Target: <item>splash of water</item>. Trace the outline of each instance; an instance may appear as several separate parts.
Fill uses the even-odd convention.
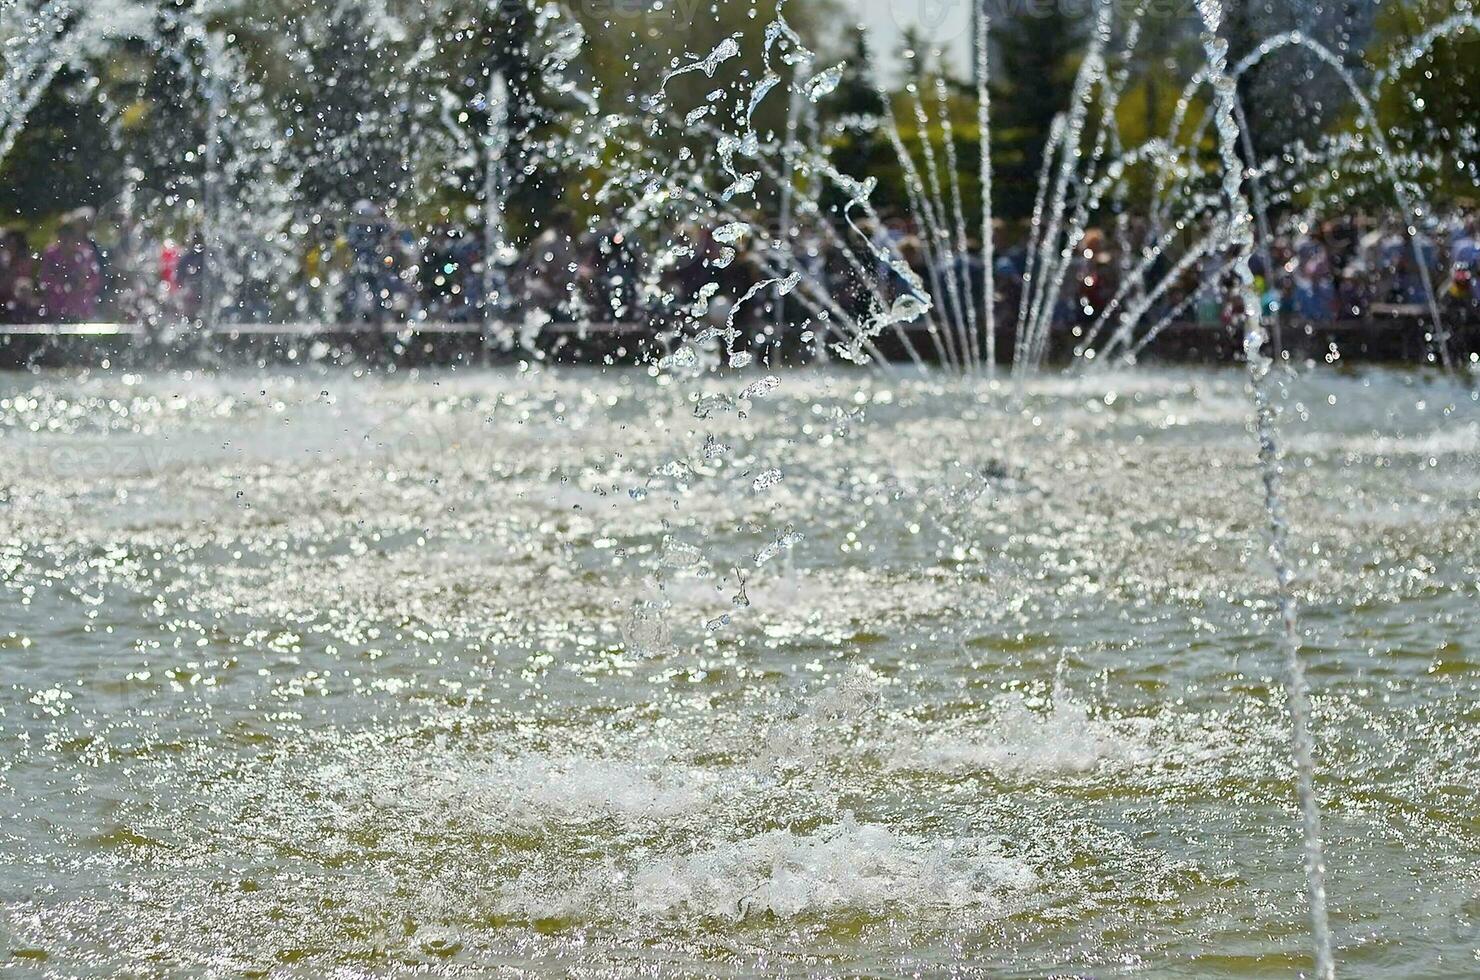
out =
[[[1239,156],[1240,133],[1235,113],[1236,82],[1227,69],[1227,42],[1219,36],[1224,16],[1221,0],[1199,0],[1198,7],[1205,26],[1204,45],[1208,60],[1208,74],[1217,98],[1216,123],[1224,172],[1224,190],[1231,213],[1235,273],[1243,306],[1244,351],[1249,367],[1260,462],[1270,534],[1269,556],[1276,572],[1276,602],[1280,613],[1292,728],[1292,744],[1304,830],[1305,859],[1316,972],[1324,980],[1335,978],[1335,965],[1327,907],[1326,870],[1320,806],[1315,786],[1315,748],[1311,725],[1311,702],[1302,649],[1293,567],[1289,558],[1289,530],[1282,497],[1282,468],[1274,410],[1269,389],[1272,362],[1264,350],[1269,338],[1261,317],[1261,302],[1251,265],[1253,220],[1244,188],[1244,166]]]

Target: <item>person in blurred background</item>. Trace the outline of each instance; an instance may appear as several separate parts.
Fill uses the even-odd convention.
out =
[[[1318,234],[1310,234],[1301,238],[1295,245],[1296,265],[1293,275],[1293,311],[1295,316],[1304,322],[1328,322],[1334,317],[1336,304],[1336,287],[1332,272],[1330,253]]]
[[[1457,221],[1451,238],[1449,280],[1443,294],[1451,316],[1466,317],[1474,316],[1480,309],[1480,222],[1471,216]]]
[[[422,241],[422,252],[419,264],[419,284],[422,305],[430,319],[451,322],[457,320],[457,313],[463,299],[456,244],[457,231],[449,224],[443,223],[434,227]]]
[[[24,233],[13,229],[0,230],[0,323],[24,323],[35,319],[35,261]]]
[[[47,248],[40,263],[39,284],[41,303],[40,318],[46,322],[73,323],[86,322],[97,317],[103,279],[98,248],[88,235],[89,215],[80,209],[64,217],[55,242]]]
[[[176,269],[175,308],[180,315],[189,320],[194,320],[202,316],[204,311],[206,282],[206,247],[203,235],[198,229],[190,234],[185,246],[180,253]]]
[[[576,223],[573,214],[563,209],[557,209],[548,223],[533,241],[519,279],[520,291],[524,301],[547,311],[558,320],[570,319],[569,312],[571,297],[575,289],[575,272],[578,268]]]
[[[355,203],[346,234],[352,259],[350,287],[345,300],[344,321],[352,323],[382,323],[390,306],[390,270],[388,264],[389,225],[381,208],[367,199]]]

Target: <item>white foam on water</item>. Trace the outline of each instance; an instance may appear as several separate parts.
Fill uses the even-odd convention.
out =
[[[1439,457],[1480,454],[1480,423],[1472,422],[1426,433],[1353,435],[1346,433],[1315,433],[1296,435],[1290,439],[1290,452],[1320,455],[1341,453],[1353,458],[1374,457]]]
[[[734,840],[719,840],[683,854],[655,854],[639,851],[628,860],[615,860],[578,875],[574,882],[532,872],[510,884],[496,903],[502,913],[528,919],[633,916],[651,920],[739,920],[772,917],[784,920],[902,912],[924,915],[971,911],[1001,914],[1038,885],[1039,877],[1025,862],[1003,855],[994,843],[980,839],[933,839],[877,824],[859,823],[850,814],[840,823],[806,833],[776,830]]]
[[[1176,396],[1191,399],[1226,393],[1237,393],[1241,388],[1240,379],[1219,377],[1174,370],[1151,371],[1127,368],[1080,374],[1069,373],[1036,375],[1022,380],[1018,385],[1022,392],[1033,396],[1075,399],[1115,392],[1121,396],[1140,395],[1145,397]]]
[[[815,771],[826,762],[836,759],[848,753],[853,743],[848,731],[878,712],[883,686],[879,678],[861,669],[839,679],[823,689],[807,693],[796,705],[795,713],[778,718],[757,739],[758,750],[751,761],[752,770],[758,773]]]
[[[1022,696],[996,699],[990,722],[983,729],[939,731],[926,736],[918,745],[900,750],[891,762],[896,768],[921,768],[949,772],[988,772],[1008,778],[1084,774],[1104,768],[1124,769],[1152,765],[1161,755],[1149,740],[1151,722],[1144,719],[1107,720],[1093,717],[1088,705],[1059,692],[1048,711],[1035,710]]]
[[[612,818],[626,821],[671,819],[699,811],[710,805],[715,782],[714,775],[675,764],[649,764],[585,757],[554,757],[526,756],[513,761],[501,774],[500,784],[511,792],[510,805],[527,819],[581,822]]]
[[[849,818],[839,824],[806,835],[780,830],[678,856],[654,859],[635,873],[631,888],[636,909],[643,914],[743,918],[769,913],[782,919],[851,911],[880,911],[890,908],[950,910],[983,907],[1000,909],[1011,895],[1031,890],[1038,878],[1026,864],[1004,856],[982,841],[931,840]]]
[[[746,585],[749,597],[758,608],[794,610],[809,613],[826,610],[835,606],[843,597],[839,583],[805,570],[791,569],[760,577]]]
[[[736,597],[742,595],[741,583],[734,575],[708,569],[703,576],[682,571],[667,578],[662,585],[662,599],[671,604],[674,623],[702,623],[726,614],[745,622],[761,622],[774,628],[798,629],[813,619],[840,625],[866,623],[884,629],[890,617],[905,609],[921,614],[932,609],[954,609],[955,595],[932,580],[911,579],[904,575],[889,576],[887,589],[878,586],[885,573],[878,569],[843,569],[787,568],[779,558],[760,569],[745,569],[749,574],[743,583],[744,602],[736,603]]]
[[[372,805],[431,823],[453,819],[485,825],[491,833],[511,829],[582,825],[613,819],[623,825],[679,819],[704,810],[712,803],[718,776],[675,763],[630,761],[585,755],[524,754],[510,758],[439,760],[424,759],[397,766],[395,774],[382,769],[362,773]],[[339,771],[327,781],[356,778]]]

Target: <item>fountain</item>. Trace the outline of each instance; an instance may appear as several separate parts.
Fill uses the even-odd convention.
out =
[[[508,180],[505,164],[508,140],[508,90],[502,74],[495,72],[491,74],[485,109],[488,119],[485,141],[485,169],[483,198],[484,220],[483,295],[482,301],[485,357],[491,353],[491,338],[493,325],[507,309],[504,297],[506,284],[499,270],[506,261],[504,254],[507,248],[503,217]]]
[[[1265,501],[1270,527],[1269,555],[1276,575],[1278,605],[1283,629],[1292,731],[1293,750],[1304,829],[1308,894],[1313,930],[1316,975],[1327,979],[1336,976],[1327,907],[1326,872],[1320,807],[1315,786],[1315,745],[1311,727],[1311,708],[1297,604],[1293,591],[1295,574],[1289,559],[1289,534],[1282,489],[1282,459],[1271,396],[1266,387],[1272,363],[1265,350],[1269,340],[1261,315],[1262,299],[1256,290],[1250,262],[1254,250],[1253,223],[1244,186],[1245,165],[1239,156],[1239,129],[1235,83],[1227,72],[1227,46],[1219,37],[1223,14],[1221,0],[1200,0],[1199,9],[1205,24],[1210,80],[1218,101],[1216,116],[1234,251],[1235,273],[1242,292],[1245,356],[1249,363]]]
[[[0,161],[61,67],[98,59],[126,39],[173,63],[200,107],[201,144],[179,166],[197,189],[204,264],[199,322],[165,344],[177,367],[0,374],[0,436],[17,448],[0,494],[0,583],[15,618],[0,631],[13,696],[0,712],[0,793],[16,820],[0,831],[0,955],[49,969],[424,972],[590,968],[688,972],[1243,972],[1384,973],[1395,955],[1443,972],[1473,958],[1475,761],[1465,749],[1480,673],[1474,649],[1480,411],[1419,238],[1430,204],[1377,124],[1373,97],[1432,48],[1477,26],[1467,14],[1440,23],[1368,80],[1308,33],[1280,33],[1235,59],[1220,0],[1198,1],[1200,57],[1165,130],[1128,140],[1119,122],[1149,11],[1097,2],[1066,106],[1050,133],[1018,274],[1006,276],[993,201],[993,18],[979,13],[969,82],[937,51],[909,51],[896,88],[876,38],[862,64],[839,63],[809,37],[801,0],[671,60],[626,48],[618,87],[577,13],[547,2],[442,12],[425,37],[393,2],[354,7],[354,40],[393,83],[339,97],[384,193],[361,218],[401,213],[414,245],[371,249],[365,322],[333,323],[366,270],[335,250],[336,195],[305,197],[355,162],[331,134],[298,130],[316,115],[311,82],[276,105],[268,75],[323,76],[325,59],[263,38],[246,8],[49,1],[10,21],[0,96]],[[1403,215],[1422,282],[1430,372],[1331,373],[1291,362],[1259,285],[1281,213],[1319,214],[1331,161],[1367,150]],[[1261,157],[1238,81],[1283,51],[1332,69],[1355,106],[1362,135]],[[1247,375],[1147,365],[1184,309],[1208,292],[1226,299]],[[635,367],[550,365],[556,346],[646,317]],[[1085,250],[1107,229],[1118,241],[1122,275],[1100,305],[1066,320]],[[848,172],[837,146],[864,133],[891,155],[906,208],[890,213],[876,173]],[[258,328],[290,337],[291,367],[227,351]],[[828,111],[845,84],[877,100],[868,117]],[[298,290],[294,237],[329,240]],[[440,368],[412,357],[448,336],[471,340]],[[436,286],[441,309],[394,303],[411,280]],[[277,288],[254,323],[243,296],[263,280]],[[1304,876],[1298,888],[1288,832],[1298,808]]]
[[[151,11],[147,4],[128,0],[102,0],[84,5],[72,0],[26,0],[9,4],[0,13],[0,25],[5,37],[4,84],[0,86],[0,161],[10,153],[29,116],[62,68],[80,59],[94,57],[118,40],[139,36],[146,30]]]

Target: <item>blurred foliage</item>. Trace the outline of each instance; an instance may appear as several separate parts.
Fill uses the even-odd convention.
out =
[[[225,0],[213,3],[209,29],[232,52],[227,62],[207,53],[192,23],[197,0],[162,0],[154,43],[125,42],[81,71],[63,71],[36,108],[15,149],[0,166],[0,212],[34,228],[76,206],[125,207],[144,220],[182,230],[197,220],[204,188],[205,80],[218,70],[228,83],[226,117],[266,114],[257,129],[228,127],[223,134],[235,181],[272,168],[285,173],[303,222],[333,218],[363,198],[422,225],[474,219],[483,197],[489,81],[495,70],[507,78],[512,97],[510,164],[522,175],[509,211],[514,234],[526,234],[559,210],[598,217],[589,184],[600,176],[539,157],[548,138],[564,132],[581,109],[542,66],[549,44],[535,6],[520,0],[473,4],[462,0]],[[674,66],[705,56],[727,37],[739,38],[741,53],[708,78],[702,71],[680,75],[666,87],[671,106],[688,109],[713,100],[732,129],[745,111],[745,94],[760,76],[763,35],[772,18],[770,3],[675,1],[664,4],[587,0],[572,10],[588,40],[573,76],[600,99],[603,111],[637,113]],[[992,151],[996,216],[1020,225],[1030,216],[1051,122],[1067,106],[1089,26],[1072,5],[1056,5],[1037,16],[1010,14],[992,23]],[[1401,150],[1446,157],[1425,183],[1446,197],[1475,196],[1480,57],[1473,33],[1443,41],[1384,89],[1376,103],[1380,124]],[[909,210],[903,170],[885,135],[875,128],[834,122],[878,113],[879,95],[862,69],[868,61],[861,37],[844,29],[842,0],[795,0],[785,8],[791,24],[828,64],[844,59],[855,67],[819,108],[841,171],[878,177],[881,212]],[[1154,5],[1130,62],[1115,121],[1124,147],[1165,135],[1189,72],[1202,62],[1196,17]],[[1465,0],[1409,0],[1382,4],[1366,58],[1379,67],[1433,23],[1469,8]],[[949,104],[967,212],[978,208],[980,145],[973,82],[952,77]],[[1320,136],[1308,119],[1293,119],[1288,97],[1266,91],[1258,68],[1240,85],[1262,153],[1277,150],[1283,127],[1303,138]],[[943,163],[945,132],[935,117],[933,83],[925,85],[928,125],[920,127],[903,83],[892,98],[902,138],[918,159],[927,140]],[[1236,56],[1258,41],[1249,2],[1230,0],[1229,40]],[[755,127],[767,139],[784,130],[787,99],[772,97],[760,103]],[[1198,96],[1179,139],[1207,139],[1195,129],[1206,104]],[[1358,124],[1349,109],[1320,124],[1352,129]],[[260,146],[264,130],[276,134],[274,147]],[[1150,192],[1133,176],[1131,197]]]
[[[217,67],[191,30],[195,0],[164,0],[158,6],[154,40],[116,45],[105,59],[59,77],[32,115],[20,143],[0,167],[0,207],[26,224],[39,225],[49,214],[83,205],[105,208],[127,195],[135,212],[189,225],[202,197],[207,79],[213,69],[254,78],[275,121],[299,199],[330,218],[364,199],[416,222],[468,221],[482,204],[491,73],[501,72],[509,86],[510,165],[523,174],[509,208],[516,233],[522,216],[544,216],[558,207],[590,212],[579,176],[542,164],[535,154],[577,106],[569,95],[552,89],[542,63],[549,40],[537,22],[542,6],[516,0],[472,4],[462,0],[267,0],[212,5],[209,28],[239,56],[239,62]],[[766,18],[749,4],[637,4],[596,0],[565,11],[584,27],[588,44],[572,74],[600,96],[605,111],[634,111],[672,65],[689,55],[703,56],[725,37],[740,37],[743,53],[719,77],[681,76],[668,88],[675,104],[698,104],[715,88],[756,77]],[[822,0],[792,9],[792,25],[810,43],[824,47],[838,8]],[[769,99],[756,118],[763,127],[779,125],[785,104]],[[222,138],[245,143],[251,138],[227,129]],[[242,97],[238,77],[228,78],[233,98]],[[232,146],[225,151],[237,155],[260,147]]]
[[[993,149],[997,213],[1007,219],[1024,219],[1031,214],[1050,130],[1055,116],[1068,108],[1084,45],[1085,15],[1066,12],[1071,5],[1054,4],[1041,11],[1018,12],[991,25],[996,47],[993,68]]]
[[[1475,200],[1480,197],[1480,74],[1480,32],[1470,29],[1439,39],[1407,69],[1397,72],[1381,89],[1374,106],[1379,126],[1396,145],[1430,160],[1418,166],[1414,178],[1424,185],[1430,198]],[[1393,62],[1395,53],[1404,51],[1432,28],[1457,15],[1474,13],[1473,5],[1465,0],[1410,0],[1406,3],[1386,3],[1380,10],[1369,58],[1380,70]]]
[[[1020,15],[992,26],[990,151],[993,164],[994,216],[1007,224],[1009,236],[1020,237],[1031,214],[1053,118],[1067,107],[1083,52],[1087,27],[1083,17],[1057,13],[1042,18]],[[1161,14],[1146,17],[1129,62],[1126,86],[1114,120],[1124,147],[1169,135],[1176,103],[1187,82],[1183,66],[1199,57],[1200,40],[1186,17]],[[881,182],[877,197],[882,213],[911,211],[903,167],[883,133],[863,130],[838,139],[833,150],[843,172],[874,175]],[[966,213],[978,214],[981,201],[980,167],[982,146],[975,83],[954,77],[949,80],[951,129],[956,142],[960,184]],[[918,162],[923,160],[927,140],[939,161],[945,160],[945,128],[937,121],[933,74],[922,85],[929,126],[918,126],[911,93],[903,90],[892,98],[903,141]],[[881,106],[875,90],[859,73],[852,73],[826,105],[833,116],[876,114]],[[1151,191],[1151,177],[1135,170],[1130,177],[1132,201],[1145,198]],[[1211,147],[1211,136],[1192,132],[1193,125],[1184,121],[1178,143],[1196,139]],[[851,64],[865,64],[863,39],[855,37],[848,55]],[[1194,122],[1202,116],[1205,99],[1194,96],[1187,117]],[[903,51],[919,50],[913,39],[905,37]],[[1093,110],[1088,121],[1091,129],[1103,121]]]
[[[63,70],[34,109],[0,172],[0,222],[11,216],[23,219],[22,224],[35,224],[48,217],[80,207],[100,208],[118,193],[121,176],[119,168],[98,166],[98,161],[114,157],[115,112],[98,96],[107,88],[96,79],[77,71]]]

